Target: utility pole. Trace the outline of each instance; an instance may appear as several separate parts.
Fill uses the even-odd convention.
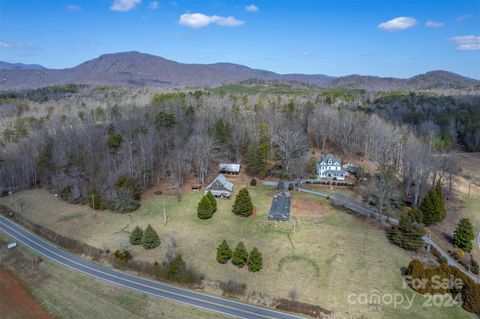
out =
[[[165,202],[163,202],[163,209],[164,221],[164,225],[167,225],[167,216],[166,211]]]
[[[429,262],[429,258],[431,249],[431,234],[427,234],[427,236],[429,239],[427,243],[427,246],[425,254],[424,261],[425,267],[428,267]]]
[[[469,197],[471,192],[472,177],[470,177],[469,180],[468,195]]]

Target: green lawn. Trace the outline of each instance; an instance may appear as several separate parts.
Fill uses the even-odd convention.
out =
[[[231,211],[233,200],[218,200],[218,210],[210,220],[199,220],[196,215],[196,208],[202,194],[194,192],[185,192],[180,202],[173,196],[162,195],[158,196],[153,195],[142,200],[142,206],[138,211],[124,215],[107,211],[93,211],[87,207],[66,204],[43,190],[25,191],[14,195],[12,201],[7,198],[0,198],[1,202],[19,209],[19,199],[25,202],[25,215],[37,222],[96,246],[115,249],[128,243],[129,232],[137,225],[144,227],[150,223],[157,230],[162,240],[162,246],[148,252],[139,246],[131,248],[135,258],[153,261],[162,261],[167,250],[167,244],[174,237],[177,252],[181,252],[187,263],[206,275],[206,279],[212,281],[233,279],[247,284],[246,300],[251,293],[258,292],[274,297],[288,298],[290,291],[296,290],[300,301],[316,304],[330,310],[335,310],[336,315],[359,317],[363,315],[370,318],[472,318],[469,314],[458,308],[422,308],[423,296],[416,294],[412,309],[407,310],[386,305],[379,310],[373,309],[368,305],[348,304],[349,295],[378,291],[384,294],[402,293],[411,296],[414,292],[402,288],[401,268],[407,266],[410,258],[403,250],[390,244],[383,231],[353,216],[332,207],[326,201],[312,195],[293,192],[294,200],[311,199],[323,201],[323,213],[317,216],[297,217],[297,226],[293,230],[293,219],[288,222],[267,222],[267,215],[274,189],[264,186],[249,189],[256,209],[256,216],[248,218],[237,217]],[[222,265],[215,261],[216,248],[224,238],[233,247],[240,241],[244,242],[248,250],[258,246],[264,257],[264,269],[257,273],[250,273],[245,269],[239,269],[230,264]],[[168,212],[168,225],[163,224],[163,202]],[[207,288],[208,293],[218,294],[222,293],[212,285]],[[236,192],[246,181],[236,181]]]

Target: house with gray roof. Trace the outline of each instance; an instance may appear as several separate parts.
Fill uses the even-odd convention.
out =
[[[348,175],[348,173],[342,169],[342,165],[341,160],[332,155],[333,154],[329,154],[317,162],[317,173],[318,179],[326,179],[339,180],[343,181]]]
[[[208,185],[205,189],[205,195],[209,191],[211,191],[214,196],[217,197],[222,197],[229,198],[233,194],[233,190],[234,186],[231,182],[228,181],[224,175],[220,174],[213,180],[213,182],[212,183]]]

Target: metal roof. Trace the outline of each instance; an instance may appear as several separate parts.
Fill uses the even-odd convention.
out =
[[[226,189],[231,192],[233,191],[233,184],[227,180],[225,176],[221,174],[219,174],[206,188],[207,191],[215,182],[215,181],[219,181],[223,186]]]
[[[240,164],[222,163],[220,163],[219,166],[219,170],[222,171],[229,172],[233,172],[237,173],[240,172]]]

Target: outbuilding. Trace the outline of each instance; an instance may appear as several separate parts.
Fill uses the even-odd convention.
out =
[[[205,189],[205,195],[209,191],[211,191],[214,196],[217,197],[221,197],[230,198],[233,193],[233,189],[234,187],[232,183],[228,181],[226,177],[224,175],[220,174],[213,180],[213,182],[212,183],[208,185]]]

